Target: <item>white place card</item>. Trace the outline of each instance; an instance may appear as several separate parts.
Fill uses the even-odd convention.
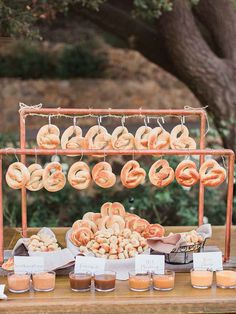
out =
[[[160,274],[164,274],[165,266],[164,255],[147,255],[143,254],[141,255],[136,255],[135,258],[135,273],[143,273],[152,272]]]
[[[193,268],[196,270],[205,270],[210,269],[213,271],[219,270],[223,270],[222,256],[222,252],[201,252],[199,253],[193,253]]]
[[[105,267],[106,259],[102,258],[91,257],[85,256],[76,256],[76,258],[74,270],[75,273],[88,272],[93,273],[91,274],[99,273],[103,273],[105,269]]]
[[[41,256],[15,256],[14,259],[14,272],[18,274],[32,273],[36,273],[43,272],[44,270],[44,258]]]
[[[5,284],[0,284],[0,299],[2,300],[6,300],[7,298],[7,297],[4,293],[5,288]]]

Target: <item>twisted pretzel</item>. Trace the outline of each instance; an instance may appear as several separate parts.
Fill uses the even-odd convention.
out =
[[[109,206],[108,212],[109,216],[118,215],[122,217],[126,216],[125,215],[125,209],[123,205],[121,203],[117,202],[113,202],[111,206],[110,208]]]
[[[147,126],[141,126],[141,128],[140,126],[136,132],[135,137],[135,145],[137,149],[147,149],[148,147],[148,139],[150,134],[152,130],[153,129]]]
[[[45,149],[53,149],[57,148],[60,143],[60,137],[59,139],[60,134],[60,130],[59,129],[56,125],[50,124],[42,126],[38,132],[36,140],[39,147]]]
[[[91,178],[89,166],[85,163],[81,161],[74,163],[70,168],[68,174],[68,180],[72,187],[73,187],[76,189],[81,190],[86,189],[89,185],[91,181]]]
[[[175,171],[175,174],[177,182],[181,185],[188,187],[190,187],[197,183],[199,179],[199,173],[198,173],[196,164],[192,161],[188,160],[184,160],[178,165]]]
[[[196,142],[190,137],[189,136],[189,132],[187,127],[183,125],[178,125],[171,130],[170,141],[170,145],[172,149],[196,149]],[[180,136],[179,134],[180,132]]]
[[[64,174],[62,171],[62,167],[60,163],[56,162],[50,162],[45,168],[43,174],[43,178],[44,188],[50,192],[55,192],[60,190],[64,187],[66,183],[66,179]]]
[[[89,228],[85,227],[81,227],[81,228],[76,230],[71,233],[70,238],[71,242],[76,246],[86,245],[93,237],[93,233]]]
[[[98,227],[100,230],[105,229],[110,229],[110,228],[114,230],[115,231],[121,232],[124,230],[125,226],[125,222],[123,218],[121,216],[117,215],[112,215],[114,216],[107,216],[100,219],[98,223]]]
[[[220,185],[226,178],[226,170],[217,163],[217,161],[212,159],[212,160],[205,161],[200,168],[199,172],[200,174],[200,180],[204,186],[214,187]]]
[[[104,188],[108,188],[112,187],[115,183],[116,181],[116,177],[114,173],[112,173],[112,168],[110,164],[106,162],[99,162],[93,167],[92,172],[92,177],[95,183],[101,187]]]
[[[142,232],[142,236],[145,238],[159,237],[163,237],[165,232],[165,231],[164,227],[159,224],[151,224]]]
[[[19,162],[14,162],[16,163],[11,164],[8,169],[6,175],[6,181],[8,185],[9,186],[14,189],[20,189],[24,187],[28,182],[30,179],[30,174],[27,168],[23,163]]]
[[[82,137],[82,131],[80,127],[76,126],[71,126],[67,128],[62,135],[61,140],[61,145],[62,149],[86,149],[87,147],[86,141],[84,137]],[[75,155],[68,155],[71,156],[77,156]]]
[[[128,150],[129,149],[133,149],[134,147],[134,136],[130,133],[129,133],[127,128],[123,126],[116,127],[112,134],[111,141],[113,148],[117,150],[124,149]]]
[[[135,219],[132,225],[131,230],[135,231],[141,234],[145,231],[146,228],[150,225],[148,221],[144,219],[138,218],[139,219]]]
[[[88,212],[86,213],[85,213],[82,219],[85,220],[89,220],[93,222],[97,225],[98,224],[98,220],[102,217],[100,213]]]
[[[95,125],[89,129],[85,136],[85,139],[87,143],[88,148],[91,149],[104,149],[104,150],[112,148],[111,143],[111,136],[104,127],[99,125]],[[93,155],[98,157],[102,157],[104,156],[98,155]]]
[[[170,184],[174,179],[174,171],[169,165],[168,161],[163,159],[159,159],[161,160],[156,161],[151,167],[149,171],[149,179],[152,184],[158,187],[164,187]],[[161,168],[158,172],[158,170],[161,166]]]
[[[122,167],[120,178],[123,185],[128,188],[134,188],[138,186],[139,184],[144,183],[146,175],[146,173],[144,169],[140,167],[139,163],[138,162],[134,160],[130,160]]]
[[[28,170],[30,174],[30,180],[27,182],[26,187],[28,190],[33,191],[37,191],[43,188],[43,171],[44,171],[41,166],[42,165],[37,164],[33,164],[28,167]]]
[[[170,144],[170,134],[162,128],[160,127],[156,127],[151,131],[149,136],[148,139],[148,148],[151,149],[168,149]]]

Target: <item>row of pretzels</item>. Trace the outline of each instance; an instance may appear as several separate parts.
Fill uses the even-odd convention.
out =
[[[196,184],[200,180],[204,186],[214,187],[220,185],[226,178],[226,170],[219,165],[217,161],[212,159],[204,162],[198,171],[196,164],[190,160],[182,160],[175,170],[170,166],[167,160],[163,159],[158,159],[151,167],[148,174],[150,182],[155,186],[160,188],[169,185],[175,178],[180,185],[190,187]],[[66,185],[66,177],[62,170],[61,164],[57,162],[52,162],[46,165],[44,169],[38,164],[32,164],[27,168],[22,162],[15,162],[9,166],[6,175],[6,181],[9,186],[14,189],[20,189],[24,187],[31,191],[37,191],[43,188],[51,192],[55,192],[60,190]],[[116,176],[113,172],[110,164],[104,161],[98,163],[93,167],[91,173],[89,167],[84,161],[78,161],[71,166],[68,173],[68,180],[71,186],[78,190],[84,190],[89,186],[92,180],[99,186],[103,188],[111,188],[116,182]],[[132,189],[145,182],[146,172],[136,160],[129,160],[123,167],[120,174],[120,179],[123,185],[127,188]]]
[[[120,126],[115,128],[111,135],[109,134],[105,127],[98,125],[92,126],[87,132],[85,136],[82,135],[82,129],[78,126],[71,126],[66,129],[60,138],[60,130],[56,125],[48,124],[41,127],[37,134],[37,143],[40,148],[47,149],[56,149],[61,145],[62,149],[110,149],[121,150],[136,149],[140,150],[147,149],[186,149],[196,149],[196,143],[194,139],[190,137],[188,128],[184,125],[178,125],[174,127],[170,133],[160,127],[152,128],[148,126],[142,126],[137,129],[135,135],[131,134],[125,126]]]

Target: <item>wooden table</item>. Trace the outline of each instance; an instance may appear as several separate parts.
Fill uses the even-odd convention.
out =
[[[139,293],[130,291],[127,282],[117,281],[116,291],[108,293],[98,293],[93,291],[84,293],[79,293],[71,291],[69,285],[68,277],[57,277],[55,290],[47,293],[33,292],[24,293],[19,295],[7,292],[8,297],[8,301],[0,301],[0,313],[20,313],[24,314],[29,313],[91,313],[101,314],[110,313],[114,314],[133,313],[137,314],[180,313],[236,313],[236,289],[229,289],[225,290],[214,287],[210,289],[204,290],[195,289],[190,286],[190,277],[189,273],[177,273],[176,278],[175,290],[167,292],[153,291]],[[223,227],[214,227],[213,232],[214,236],[209,244],[216,244],[222,248],[224,238],[223,231]],[[65,229],[54,229],[58,237],[61,242]],[[174,227],[176,228],[167,228],[170,230],[178,231],[186,228]],[[233,240],[235,240],[236,228],[233,228]],[[232,243],[233,253],[235,253],[235,242]],[[2,277],[0,282],[5,283],[7,279]],[[7,235],[15,233],[6,230]],[[5,239],[10,242],[10,235]]]

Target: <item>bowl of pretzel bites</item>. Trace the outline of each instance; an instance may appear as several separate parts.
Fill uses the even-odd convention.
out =
[[[99,213],[89,212],[85,214],[81,220],[75,221],[68,233],[68,238],[71,244],[81,253],[85,255],[92,255],[96,257],[105,258],[109,260],[126,260],[132,258],[137,254],[141,254],[148,249],[147,241],[146,239],[153,236],[163,236],[165,231],[161,225],[157,224],[151,224],[146,220],[141,218],[135,214],[126,212],[124,206],[118,202],[108,202],[102,205]]]

